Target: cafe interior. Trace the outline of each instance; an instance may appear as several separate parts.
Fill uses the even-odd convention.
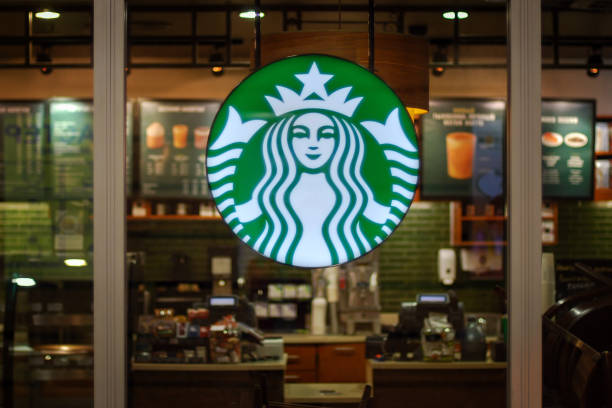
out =
[[[260,0],[126,0],[124,148],[125,301],[125,407],[166,407],[179,404],[230,407],[509,407],[509,301],[515,294],[508,291],[509,211],[509,83],[508,6],[504,0]],[[100,146],[94,143],[94,5],[92,0],[4,0],[0,6],[0,243],[3,407],[94,407],[94,190],[94,158]],[[542,0],[541,5],[541,133],[529,135],[542,142],[541,269],[530,271],[541,282],[542,324],[542,407],[612,407],[612,86],[612,3],[599,0]],[[234,167],[218,171],[226,125],[235,114],[242,132],[296,109],[288,106],[290,98],[317,111],[294,119],[309,131],[324,120],[365,142],[364,165],[354,173],[364,181],[346,204],[373,220],[362,200],[394,201],[395,221],[383,227],[382,239],[371,232],[374,220],[342,235],[335,242],[331,226],[341,188],[329,181],[301,194],[299,181],[286,187],[265,183],[269,161],[276,163],[267,178],[285,172],[278,150],[247,146]],[[289,187],[286,226],[268,233],[268,223],[237,221],[227,207],[227,193],[237,210],[267,212],[266,195],[258,198],[258,187],[273,194]],[[383,150],[378,144],[396,116],[412,149],[400,158],[399,150]],[[319,240],[310,246],[297,238],[279,249],[272,239],[291,235],[291,221],[303,238],[313,231]],[[227,192],[223,179],[229,175],[244,187]],[[333,104],[346,122],[320,114]],[[388,173],[407,182],[377,196],[392,183]],[[353,179],[348,160],[339,186]],[[257,127],[252,140],[268,143]],[[310,162],[297,154],[299,172]],[[403,162],[405,171],[390,165]]]

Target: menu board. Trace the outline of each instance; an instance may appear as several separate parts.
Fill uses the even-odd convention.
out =
[[[542,104],[542,168],[543,198],[561,198],[590,199],[593,195],[594,139],[594,125],[595,105],[594,101],[560,101],[544,100]]]
[[[168,197],[209,197],[205,163],[205,154],[210,128],[221,102],[212,101],[143,101],[140,105],[140,179],[143,196]]]
[[[51,101],[49,105],[50,113],[50,136],[53,167],[53,192],[56,197],[69,198],[91,198],[93,193],[93,107],[91,102],[66,100]]]
[[[16,200],[39,199],[44,196],[45,180],[45,162],[44,158],[46,139],[44,124],[45,113],[44,108],[44,103],[0,103],[0,137],[2,141],[0,167],[1,174],[0,181],[0,190],[5,200]]]
[[[589,259],[587,260],[555,260],[555,266],[556,300],[558,300],[596,288],[598,284],[578,269],[575,265],[578,262],[590,267],[593,271],[612,279],[612,266],[608,259]]]
[[[479,198],[491,200],[504,194],[504,176],[505,110],[506,106],[503,100],[452,99],[454,100],[430,100],[430,112],[422,117],[422,173],[421,194],[424,199],[446,199]]]
[[[87,228],[90,221],[89,217],[91,215],[91,202],[88,200],[62,201],[53,202],[54,232],[54,248],[56,252],[73,251],[80,251],[87,250],[86,243]]]
[[[34,203],[28,202],[0,202],[0,235],[2,243],[2,253],[4,256],[25,255],[49,255],[53,252],[52,223],[49,204],[45,202]]]

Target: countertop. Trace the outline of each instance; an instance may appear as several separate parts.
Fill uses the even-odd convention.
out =
[[[480,361],[464,361],[442,362],[407,361],[380,361],[369,359],[367,362],[368,366],[375,370],[405,370],[409,369],[418,370],[424,370],[428,369],[435,370],[471,370],[476,369],[480,370],[495,369],[504,369],[508,366],[506,362]]]
[[[285,345],[298,344],[328,344],[351,343],[365,343],[366,335],[316,335],[308,334],[286,333],[266,333],[264,337],[282,337]]]
[[[284,385],[284,390],[285,402],[292,403],[321,403],[325,404],[340,403],[360,403],[366,383],[289,383]]]
[[[286,353],[282,359],[240,363],[211,364],[165,363],[139,363],[133,362],[131,365],[133,371],[277,371],[284,371],[286,368],[287,358]]]

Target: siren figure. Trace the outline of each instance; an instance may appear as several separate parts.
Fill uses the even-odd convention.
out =
[[[382,241],[381,237],[371,234],[372,222],[384,239],[400,221],[399,215],[406,211],[416,185],[416,177],[392,166],[389,170],[392,177],[403,179],[409,189],[393,184],[394,199],[382,204],[362,174],[366,147],[363,131],[369,132],[379,144],[392,146],[383,152],[387,159],[409,168],[418,168],[418,159],[409,159],[400,154],[401,150],[417,152],[400,128],[397,108],[390,113],[385,124],[369,121],[357,123],[351,119],[363,97],[347,99],[352,87],[345,87],[328,94],[324,85],[333,75],[320,73],[317,64],[313,62],[308,73],[294,75],[304,84],[300,94],[282,86],[275,86],[281,98],[265,96],[275,118],[271,121],[253,120],[243,122],[235,108],[229,107],[227,121],[220,135],[208,150],[219,153],[208,158],[207,167],[216,170],[208,175],[211,185],[217,186],[212,192],[226,221],[235,225],[234,232],[257,251],[280,262],[306,267],[321,267],[347,262],[368,252]],[[257,133],[261,139],[261,160],[263,164],[263,174],[254,184],[247,200],[239,203],[231,195],[235,188],[245,188],[244,183],[237,187],[235,177],[236,167],[227,164],[234,162],[242,154],[243,146]],[[246,225],[258,225],[257,236],[252,236],[241,233]]]

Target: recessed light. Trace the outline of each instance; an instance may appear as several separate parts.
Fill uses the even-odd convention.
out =
[[[242,18],[248,19],[252,19],[256,18],[257,14],[255,10],[248,10],[240,13],[239,16]],[[264,13],[260,11],[259,13],[259,17],[262,18],[266,15]]]
[[[18,286],[23,287],[30,287],[36,285],[36,281],[34,279],[26,277],[17,277],[19,278],[14,278],[13,277],[12,282]]]
[[[469,14],[465,11],[457,11],[457,13],[454,12],[456,11],[447,11],[442,14],[444,19],[453,20],[456,18],[459,19],[464,19],[468,18]]]
[[[40,11],[35,13],[35,17],[41,19],[56,19],[60,17],[60,13],[45,9],[45,10]]]
[[[72,267],[82,267],[87,265],[87,261],[84,259],[65,259],[64,261],[65,265]]]

